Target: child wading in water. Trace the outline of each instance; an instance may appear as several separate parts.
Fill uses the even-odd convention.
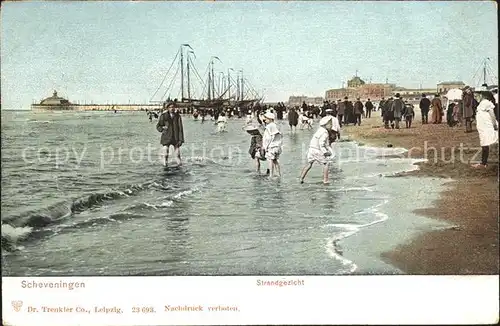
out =
[[[271,176],[275,176],[275,169],[280,177],[281,176],[280,167],[278,159],[282,151],[282,136],[275,123],[274,122],[274,114],[269,112],[264,115],[264,121],[266,125],[263,138],[263,148],[265,151],[265,156],[268,161],[269,159],[269,167]]]
[[[330,145],[328,129],[329,131],[332,127],[332,116],[326,116],[320,120],[320,127],[313,136],[311,140],[307,155],[307,159],[308,161],[307,165],[303,168],[300,180],[300,184],[304,182],[304,179],[311,168],[314,162],[319,162],[317,163],[323,164],[323,184],[329,184],[328,168],[328,164],[330,160],[333,155],[333,151]]]
[[[261,134],[256,126],[249,126],[245,128],[248,134],[252,135],[249,151],[251,158],[256,160],[257,171],[260,175],[260,161],[264,161],[266,160],[265,156],[265,152],[262,146],[263,138]],[[269,174],[269,169],[267,169],[266,174]]]

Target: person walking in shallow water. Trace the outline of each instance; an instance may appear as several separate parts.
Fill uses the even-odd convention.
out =
[[[266,125],[263,137],[263,142],[262,146],[265,152],[265,158],[269,161],[269,165],[270,173],[271,177],[275,176],[275,171],[279,177],[281,175],[279,160],[279,157],[282,151],[282,135],[278,129],[276,124],[274,121],[275,117],[273,113],[268,112],[264,114],[264,120]]]
[[[329,181],[328,169],[329,167],[328,163],[333,155],[333,151],[330,145],[329,136],[328,130],[332,128],[332,116],[328,115],[320,120],[320,126],[312,138],[310,144],[307,154],[307,165],[303,168],[300,179],[300,184],[304,183],[304,180],[307,174],[312,167],[315,162],[319,163],[323,165],[323,183],[328,185]]]
[[[171,103],[164,112],[160,116],[156,128],[158,132],[161,132],[161,136],[160,143],[166,147],[165,160],[165,166],[168,166],[168,161],[170,146],[174,146],[174,153],[176,153],[178,165],[182,165],[180,150],[180,148],[184,142],[184,137],[182,119],[180,113],[176,111],[174,105]]]

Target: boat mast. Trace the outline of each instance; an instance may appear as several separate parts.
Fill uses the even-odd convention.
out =
[[[231,88],[230,75],[230,70],[231,70],[235,71],[231,68],[229,68],[228,71],[228,99],[230,102],[231,96],[230,92]]]
[[[187,87],[188,95],[188,99],[191,99],[190,80],[190,60],[189,54],[193,54],[196,58],[194,51],[189,51],[187,57],[187,77],[188,89]]]
[[[181,46],[180,60],[181,66],[181,102],[183,101],[184,97],[184,68],[183,51],[183,46]]]
[[[206,99],[210,100],[211,98],[211,74],[209,69],[208,78],[208,84],[207,82],[208,88],[208,98]]]
[[[212,82],[212,99],[215,99],[215,82],[214,67],[214,63],[212,59],[211,64],[211,72],[212,76],[211,74]]]
[[[487,84],[486,79],[486,66],[487,62],[486,60],[488,59],[485,59],[483,65],[483,84],[485,85]]]
[[[240,93],[240,85],[239,72],[238,70],[237,79],[237,88],[236,101],[239,101]]]
[[[188,53],[187,62],[187,89],[188,99],[191,99],[190,88],[190,68],[189,59],[189,55]]]
[[[243,70],[241,70],[241,99],[243,102],[244,98],[244,85]]]

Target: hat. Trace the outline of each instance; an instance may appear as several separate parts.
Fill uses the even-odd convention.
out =
[[[329,108],[324,111],[326,112],[333,112],[333,109]]]
[[[274,114],[270,112],[268,112],[264,114],[264,117],[268,119],[274,120],[275,118]]]
[[[396,96],[398,99],[400,97],[400,93],[396,93],[395,97]]]
[[[326,116],[322,118],[319,123],[320,126],[324,126],[328,124],[332,119],[332,117],[330,116]]]

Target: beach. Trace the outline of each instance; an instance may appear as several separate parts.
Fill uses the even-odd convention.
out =
[[[415,120],[411,129],[406,129],[403,122],[400,130],[384,129],[379,111],[373,112],[372,117],[363,120],[361,126],[348,126],[343,128],[344,135],[365,145],[387,147],[402,147],[408,149],[406,157],[417,159],[422,158],[428,161],[416,163],[419,169],[399,174],[395,177],[430,177],[446,181],[446,188],[427,208],[414,210],[416,214],[452,223],[452,227],[426,232],[395,248],[382,253],[382,259],[409,274],[499,274],[498,224],[498,144],[491,146],[488,169],[473,169],[469,163],[480,161],[480,150],[478,132],[464,133],[465,127],[450,128],[446,123],[422,125],[419,109],[417,107]]]

